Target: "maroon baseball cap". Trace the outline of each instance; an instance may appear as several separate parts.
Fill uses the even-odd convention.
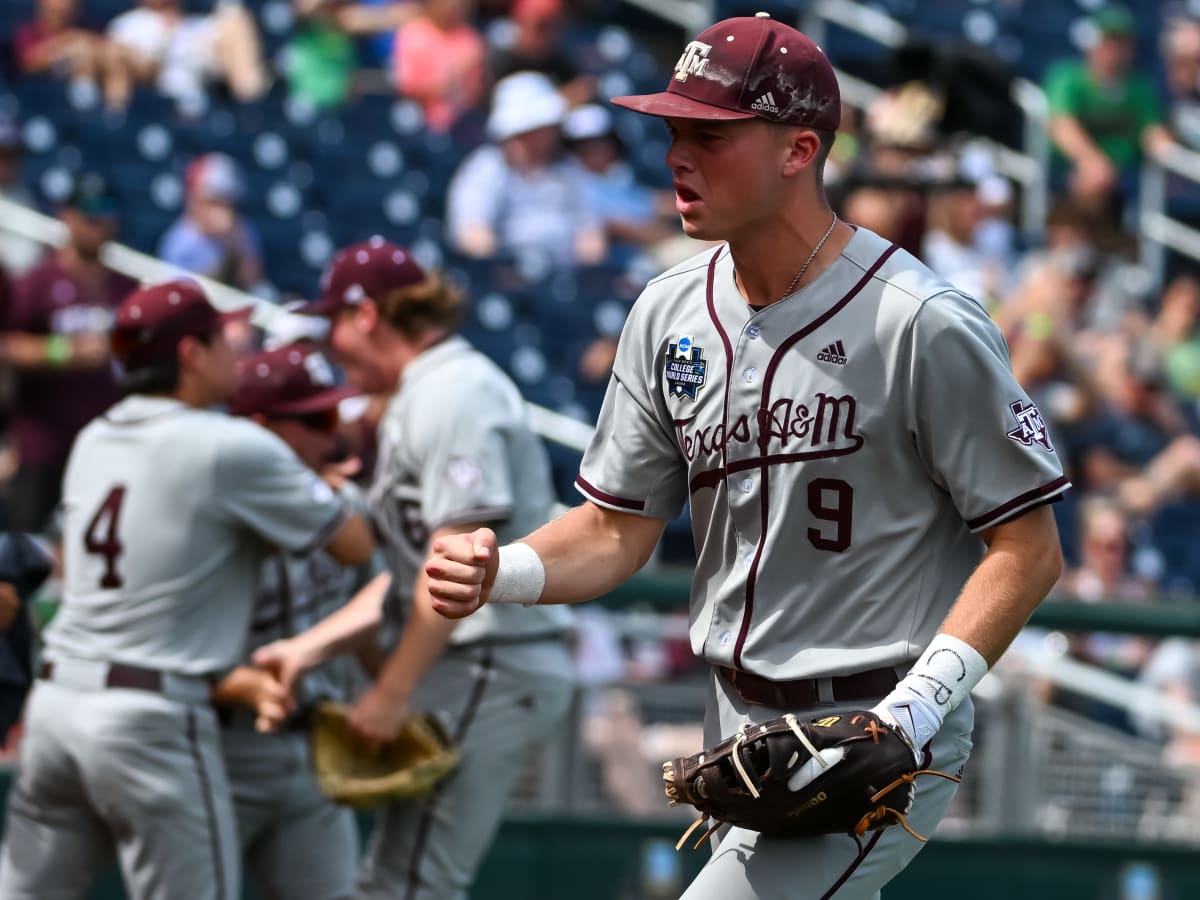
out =
[[[614,97],[613,104],[650,115],[688,119],[729,120],[760,118],[779,123],[835,132],[840,123],[841,107],[840,91],[833,67],[821,49],[800,31],[770,18],[765,12],[752,17],[733,17],[714,24],[689,43],[674,68],[674,74],[666,90],[656,94]]]
[[[118,309],[110,341],[113,355],[126,369],[133,370],[174,359],[179,341],[186,336],[207,337],[217,332],[222,324],[222,316],[211,304],[199,285],[189,280],[177,280],[143,288],[128,295]]]
[[[331,316],[345,308],[356,306],[365,299],[382,296],[386,292],[421,282],[426,278],[426,274],[407,249],[376,236],[367,241],[349,246],[337,252],[323,276],[321,295],[314,301],[299,307],[294,311],[302,315]]]
[[[294,344],[244,357],[236,363],[237,388],[230,404],[231,411],[237,415],[259,414],[271,418],[286,417],[326,411],[336,408],[341,401],[359,392],[338,384],[332,364],[316,347],[304,344]]]

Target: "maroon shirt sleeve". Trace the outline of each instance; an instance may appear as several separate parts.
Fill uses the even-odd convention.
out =
[[[32,63],[32,55],[47,38],[46,33],[39,23],[29,22],[18,27],[12,39],[12,44],[15,58],[20,70],[24,72],[30,72]]]
[[[14,282],[12,286],[11,297],[5,316],[5,327],[8,331],[36,334],[50,334],[49,298],[47,296],[48,270],[45,264],[35,266],[24,276]]]

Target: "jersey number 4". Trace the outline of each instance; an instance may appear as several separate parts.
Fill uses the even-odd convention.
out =
[[[88,554],[104,556],[105,566],[104,573],[99,582],[101,588],[121,588],[123,581],[117,571],[117,561],[123,552],[123,546],[118,537],[118,526],[126,489],[122,484],[111,488],[91,519],[84,534],[84,545]]]

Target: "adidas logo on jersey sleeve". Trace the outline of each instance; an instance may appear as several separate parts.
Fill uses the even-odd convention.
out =
[[[762,112],[766,112],[777,115],[779,114],[779,109],[774,98],[772,93],[769,91],[761,96],[751,104],[751,109]]]
[[[848,362],[845,349],[840,339],[829,345],[817,354],[816,361],[831,363],[837,365],[844,365]]]

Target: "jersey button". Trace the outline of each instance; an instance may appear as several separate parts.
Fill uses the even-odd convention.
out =
[[[744,370],[743,375],[744,379],[748,384],[752,384],[755,382],[757,375],[757,371],[753,366]]]
[[[760,334],[760,330],[759,326],[753,324],[749,324],[746,330],[747,337],[751,339],[757,339]]]
[[[747,553],[743,557],[743,563],[748,567],[752,565],[754,560],[754,554],[752,551]]]
[[[731,632],[727,631],[720,634],[720,642],[722,646],[728,646],[731,642],[733,637]]]
[[[753,490],[754,484],[753,480],[747,476],[741,483],[741,488],[744,493],[749,493]]]

